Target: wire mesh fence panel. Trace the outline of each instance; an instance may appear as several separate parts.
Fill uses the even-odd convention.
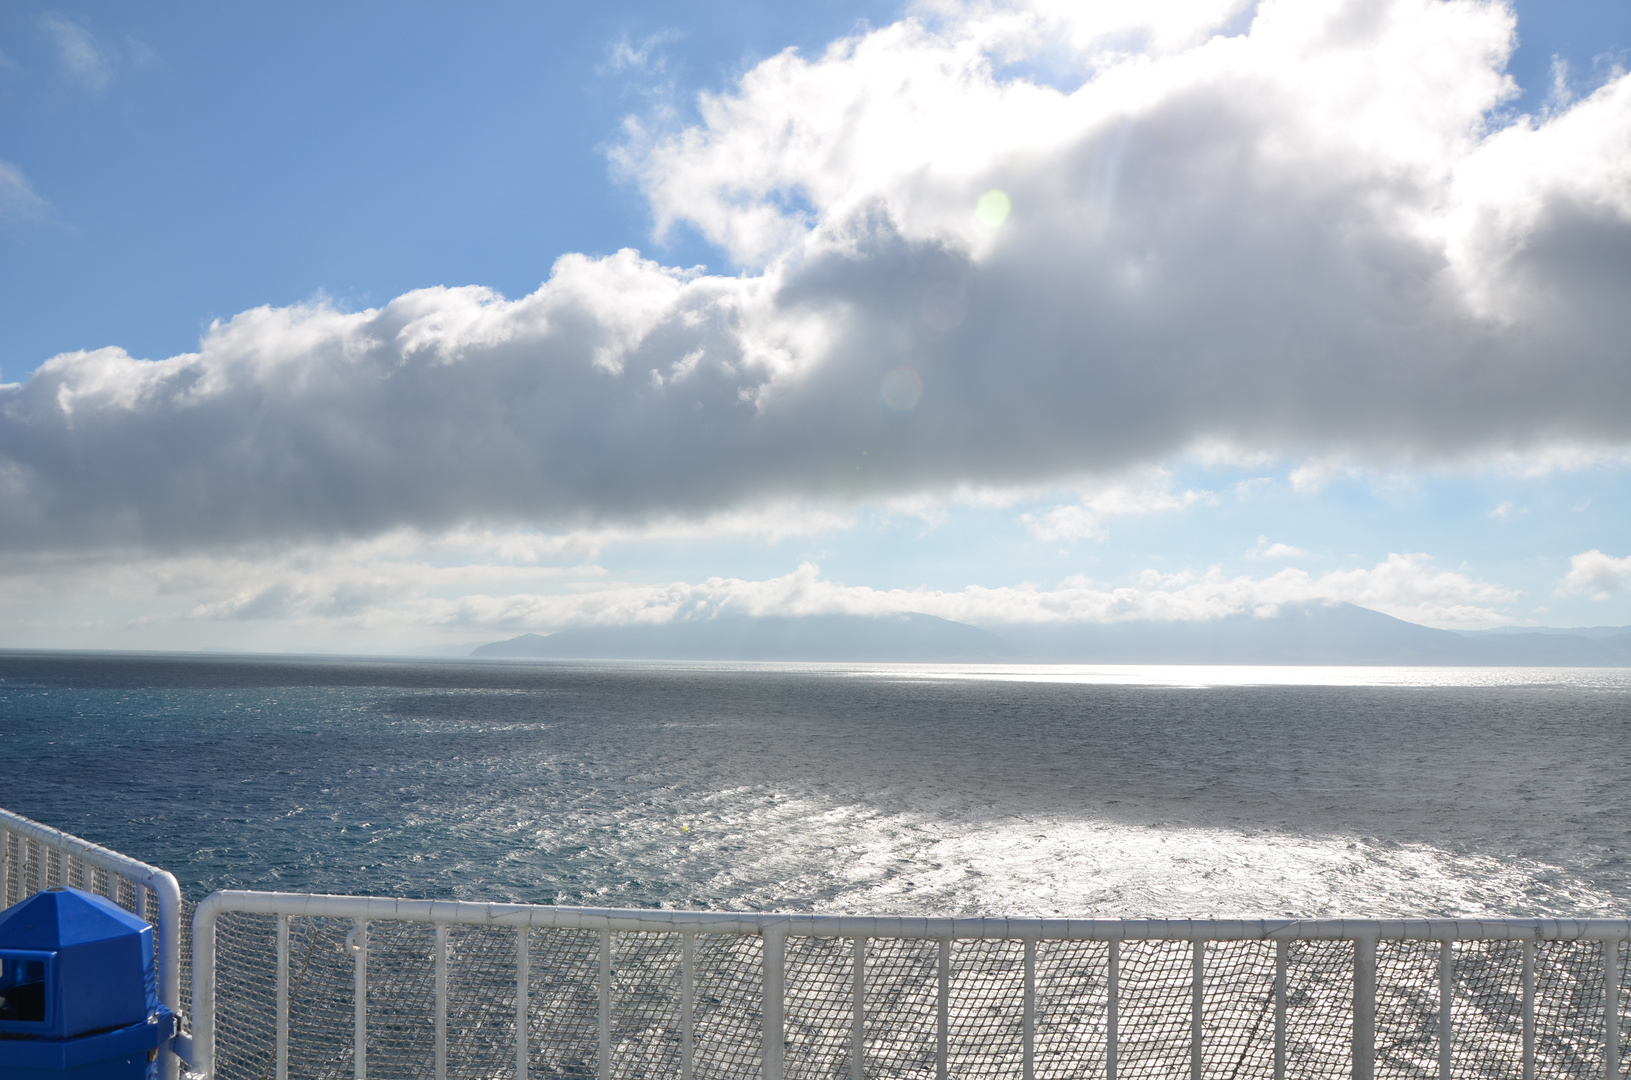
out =
[[[294,918],[290,920],[288,975],[289,1020],[289,1080],[337,1080],[354,1075],[354,1042],[353,1037],[355,956],[346,943],[354,927],[350,919]],[[275,979],[275,955],[268,953],[265,962],[268,979]],[[219,952],[221,932],[217,924],[217,948]]]
[[[763,943],[760,937],[723,934],[699,934],[696,940],[695,1039],[695,1076],[700,1080],[724,1080],[760,1076],[762,1064]]]
[[[435,928],[427,924],[381,921],[370,922],[367,931],[366,1073],[372,1077],[389,1077],[416,1080],[434,1076],[435,1054]]]
[[[216,935],[217,1019],[216,1057],[218,1075],[225,1080],[260,1080],[271,1075],[274,1064],[276,1021],[276,983],[275,978],[276,916],[235,914],[221,918]]]
[[[854,944],[852,939],[792,937],[787,942],[785,985],[786,989],[784,1074],[790,1080],[849,1076],[854,1010]]]
[[[1140,941],[1123,943],[1120,958],[1118,1079],[1189,1076],[1193,957],[1192,944],[1186,941]]]
[[[1538,943],[1535,955],[1537,1076],[1548,1077],[1601,1077],[1603,1070],[1603,952],[1599,942],[1571,941]]]
[[[873,938],[866,941],[864,1063],[866,1076],[887,1077],[935,1076],[938,1052],[938,985],[939,951],[938,942],[895,938]],[[965,985],[958,977],[960,972],[968,975],[967,959],[952,951],[951,987],[954,994]],[[965,1058],[957,1058],[955,1049],[949,1059],[952,1076],[978,1075]]]
[[[948,1001],[948,1076],[961,1078],[1021,1075],[1024,1049],[1024,942],[998,939],[954,942],[950,948],[951,968]],[[932,1076],[935,1065],[933,1040],[937,1033],[937,944],[922,941],[925,965],[919,977],[927,995],[921,1011],[926,1067]]]
[[[1440,943],[1431,941],[1380,941],[1376,947],[1376,1077],[1380,1080],[1433,1077],[1438,1075],[1439,961]]]
[[[639,933],[613,934],[611,1020],[611,1075],[629,1080],[651,1080],[658,1077],[679,1076],[681,1069],[682,942],[677,934]]]
[[[513,1075],[515,1066],[517,931],[509,928],[453,925],[447,928],[447,973],[446,1038],[447,1076],[451,1078],[483,1078]]]
[[[528,1035],[529,1043],[529,1073],[536,1078],[580,1078],[598,1075],[599,934],[585,929],[530,930]]]
[[[1037,946],[1036,965],[1035,1076],[1042,1079],[1104,1075],[1107,1040],[1108,967],[1109,945],[1101,942],[1040,941]]]
[[[1204,957],[1203,1020],[1203,1075],[1211,1080],[1225,1080],[1272,1075],[1274,1064],[1274,1007],[1275,943],[1263,941],[1207,942]]]
[[[1453,944],[1452,1065],[1453,1075],[1512,1080],[1522,1077],[1523,1033],[1522,943],[1508,941],[1460,942]]]
[[[1355,947],[1350,941],[1306,941],[1291,943],[1287,961],[1286,1030],[1287,1076],[1309,1080],[1352,1076],[1353,1002]]]

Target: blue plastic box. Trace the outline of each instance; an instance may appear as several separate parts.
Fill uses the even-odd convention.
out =
[[[0,1080],[157,1080],[157,1054],[175,1033],[175,1017],[157,998],[153,927],[106,899],[75,889],[53,889],[37,894],[0,913]]]

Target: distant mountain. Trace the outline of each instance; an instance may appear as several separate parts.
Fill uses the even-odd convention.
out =
[[[724,616],[649,626],[573,629],[546,636],[530,634],[481,646],[469,655],[486,658],[887,662],[1009,662],[1321,665],[1631,666],[1631,629],[1615,633],[1575,632],[1538,628],[1508,633],[1462,633],[1424,627],[1352,604],[1284,606],[1275,618],[1236,615],[1209,621],[1007,626],[991,631],[927,615],[770,617]]]
[[[657,625],[571,629],[547,636],[532,634],[481,646],[469,655],[479,657],[587,659],[752,660],[878,662],[975,661],[1004,655],[1007,649],[999,637],[973,626],[916,613],[876,617],[837,615],[794,617],[723,616]]]

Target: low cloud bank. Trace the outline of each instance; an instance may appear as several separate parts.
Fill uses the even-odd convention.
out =
[[[745,271],[732,277],[665,267],[634,252],[561,258],[539,291],[514,301],[477,287],[423,289],[363,313],[315,305],[256,309],[210,327],[197,353],[150,362],[113,347],[62,355],[0,391],[0,549],[174,550],[286,538],[323,539],[486,522],[562,526],[713,514],[781,498],[837,506],[974,485],[1020,485],[1157,463],[1196,445],[1395,463],[1548,453],[1557,445],[1622,447],[1631,441],[1631,304],[1631,79],[1621,75],[1550,116],[1502,117],[1515,23],[1505,7],[1462,0],[1400,0],[1361,6],[1270,1],[1230,37],[1231,5],[1187,7],[1147,27],[1110,26],[1023,5],[950,7],[839,42],[818,58],[786,53],[758,65],[728,93],[704,98],[698,125],[669,133],[631,124],[617,166],[646,193],[660,227],[688,224],[726,249]],[[1091,509],[1031,523],[1042,536],[1093,536],[1098,517]],[[1025,74],[1045,59],[1066,73],[1041,84]]]

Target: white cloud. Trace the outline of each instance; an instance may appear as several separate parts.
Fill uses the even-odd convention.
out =
[[[705,618],[724,611],[750,615],[885,614],[919,612],[981,625],[1024,623],[1107,623],[1137,620],[1180,621],[1203,620],[1248,613],[1271,616],[1283,605],[1313,602],[1349,602],[1429,625],[1489,625],[1512,621],[1501,609],[1521,595],[1515,590],[1432,567],[1428,556],[1395,554],[1374,567],[1335,571],[1317,577],[1290,568],[1265,578],[1225,575],[1216,567],[1199,574],[1146,571],[1135,584],[1113,586],[1075,577],[1050,588],[1031,585],[991,588],[973,586],[957,591],[849,586],[823,579],[818,566],[808,562],[784,577],[757,581],[729,578],[654,586],[632,585],[564,594],[467,596],[439,605],[440,619],[460,625],[545,630],[582,625],[659,624],[686,618]]]
[[[79,23],[64,16],[55,13],[42,15],[39,19],[39,25],[52,39],[57,48],[59,60],[65,75],[85,88],[94,91],[103,90],[113,78],[115,65],[111,52],[99,43],[89,29]]]
[[[1035,537],[1045,542],[1061,542],[1103,539],[1106,535],[1106,523],[1109,518],[1182,510],[1197,505],[1216,505],[1218,500],[1213,492],[1190,489],[1180,492],[1172,491],[1171,474],[1164,469],[1146,470],[1125,481],[1102,484],[1085,491],[1078,503],[1061,505],[1042,514],[1024,513],[1020,519]]]
[[[1596,548],[1572,557],[1570,570],[1553,594],[1558,596],[1587,595],[1598,601],[1607,600],[1631,579],[1631,556],[1620,558],[1608,555]]]
[[[10,162],[0,159],[0,223],[39,217],[49,205],[36,194],[22,170]]]
[[[1267,536],[1259,536],[1257,545],[1246,552],[1247,558],[1258,559],[1273,559],[1299,557],[1304,557],[1310,553],[1305,550],[1281,542],[1270,543]]]
[[[1499,504],[1486,515],[1492,519],[1506,521],[1525,516],[1529,513],[1528,507],[1518,507],[1512,500],[1506,500]]]
[[[1496,455],[1623,454],[1631,439],[1624,343],[1631,334],[1631,81],[1621,74],[1559,111],[1490,132],[1489,118],[1514,92],[1503,70],[1515,27],[1507,7],[1473,0],[1267,0],[1247,19],[1241,5],[948,4],[836,43],[819,56],[775,55],[699,105],[701,122],[682,130],[634,122],[616,161],[648,197],[659,230],[688,224],[747,268],[733,277],[663,267],[633,254],[562,257],[538,292],[512,301],[480,288],[420,289],[377,309],[346,314],[320,304],[254,309],[209,329],[197,352],[148,362],[105,347],[58,356],[0,395],[0,549],[165,550],[466,527],[573,529],[722,514],[773,500],[840,506],[1115,476],[1200,447],[1305,460],[1290,482],[1311,491],[1345,470]],[[69,67],[105,81],[107,56],[77,23],[47,16]],[[1110,511],[1085,503],[1036,518],[1035,528],[1059,538],[1092,536]],[[922,381],[908,408],[882,403],[884,378],[907,367]],[[996,229],[975,219],[978,199],[1000,188],[1012,211]]]

